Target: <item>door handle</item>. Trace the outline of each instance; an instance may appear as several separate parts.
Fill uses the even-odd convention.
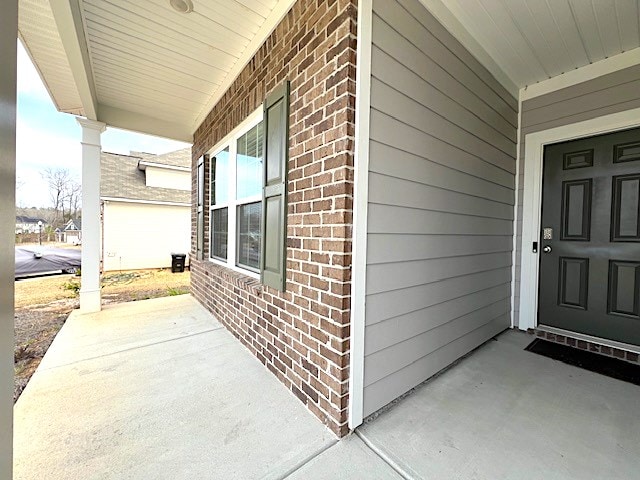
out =
[[[543,247],[543,252],[546,253],[550,253],[552,251],[552,247],[548,245],[547,245]]]

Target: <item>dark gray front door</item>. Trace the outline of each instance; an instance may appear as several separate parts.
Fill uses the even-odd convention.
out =
[[[640,128],[547,146],[544,153],[543,194],[540,245],[539,307],[538,314],[539,324],[546,325],[640,346]]]

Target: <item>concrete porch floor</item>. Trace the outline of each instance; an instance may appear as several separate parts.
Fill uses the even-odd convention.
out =
[[[204,478],[375,479],[414,478],[463,479],[628,479],[637,478],[640,470],[640,388],[538,356],[522,350],[534,337],[511,330],[491,341],[441,375],[423,385],[339,442],[246,350],[189,295],[110,306],[98,314],[84,315],[73,312],[15,407],[15,479],[197,479]]]

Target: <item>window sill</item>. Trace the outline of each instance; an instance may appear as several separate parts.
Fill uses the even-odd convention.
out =
[[[248,271],[232,268],[227,264],[213,259],[209,259],[206,271],[207,274],[212,273],[235,286],[258,296],[262,294],[263,288],[258,275]]]

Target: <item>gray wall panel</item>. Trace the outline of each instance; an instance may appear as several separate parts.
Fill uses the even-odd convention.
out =
[[[462,192],[434,187],[417,182],[392,176],[386,176],[371,172],[369,179],[370,195],[368,200],[372,203],[393,206],[397,206],[434,211],[503,219],[513,220],[513,206],[506,203],[502,203],[466,194]]]
[[[365,415],[370,414],[434,374],[509,325],[517,111],[517,102],[428,12],[418,0],[374,0],[373,31],[367,273],[365,348]]]
[[[512,244],[512,237],[507,235],[499,236],[453,235],[422,235],[400,234],[369,234],[368,239],[368,253],[367,264],[400,262],[433,258],[454,257],[465,255],[471,255],[487,253],[503,252],[510,249]]]
[[[605,90],[610,91],[616,90],[618,86],[640,78],[640,65],[636,65],[631,67],[598,77],[589,81],[568,87],[543,95],[536,97],[526,101],[526,109],[531,110],[546,106],[552,106],[557,103],[576,97],[588,96],[596,92]]]
[[[381,46],[380,41],[373,49],[387,54],[415,73],[435,88],[444,93],[461,105],[469,108],[478,116],[502,131],[508,132],[509,125],[516,128],[517,124],[512,123],[512,108],[505,104],[496,105],[488,103],[475,92],[435,62],[407,39],[394,33],[394,29],[378,16],[373,16],[373,31],[376,36],[384,36],[388,39]],[[374,65],[377,59],[372,58]]]
[[[448,235],[452,234],[467,235],[500,235],[513,233],[513,222],[510,220],[425,210],[392,206],[370,203],[369,208],[368,229],[369,233],[425,234],[435,234]]]
[[[458,56],[452,52],[452,45],[461,46],[451,35],[438,35],[439,31],[433,34],[426,24],[437,25],[437,21],[416,0],[403,1],[404,5],[415,4],[408,10],[396,0],[374,0],[374,15],[380,18],[399,34],[408,40],[426,55],[456,78],[473,92],[481,92],[488,102],[504,112],[506,118],[514,118],[510,111],[517,111],[517,100],[509,95],[504,89],[470,54]],[[377,31],[373,31],[374,44],[381,44],[384,48],[384,38],[380,38]],[[418,12],[418,19],[413,15]]]
[[[613,88],[599,90],[579,96],[559,101],[557,103],[534,109],[527,105],[527,109],[523,108],[522,119],[523,125],[530,130],[539,130],[541,125],[545,125],[544,129],[549,128],[546,125],[550,119],[557,120],[568,118],[590,112],[596,112],[593,117],[601,115],[600,110],[622,103],[637,101],[640,90],[640,79],[618,85]],[[574,123],[574,121],[570,121],[565,123]]]
[[[437,321],[434,327],[421,333],[417,333],[407,339],[391,345],[382,350],[371,352],[365,356],[365,375],[364,382],[366,387],[400,370],[441,347],[452,342],[481,327],[495,319],[504,316],[509,307],[509,293],[507,288],[507,297],[502,291],[502,298],[497,301],[473,310],[468,314],[453,318],[453,314],[448,310],[442,312],[438,318],[425,313],[426,318]],[[388,362],[389,358],[394,358],[395,362]]]
[[[513,173],[498,167],[486,159],[463,150],[419,129],[414,126],[400,121],[385,113],[372,108],[370,126],[370,136],[373,141],[392,147],[399,152],[407,152],[434,162],[497,184],[512,189]],[[416,175],[420,175],[420,169],[416,169]],[[386,162],[391,159],[379,159]]]
[[[481,79],[487,87],[497,94],[510,109],[506,116],[514,119],[512,111],[517,111],[518,106],[518,102],[501,84],[497,82],[489,71],[485,69],[482,65],[463,45],[458,42],[450,32],[419,3],[412,0],[399,0],[398,3],[424,26],[430,33],[434,37],[441,43],[457,58],[469,69],[469,73],[474,75]],[[492,103],[498,103],[493,100]]]
[[[469,172],[456,169],[451,164],[443,165],[414,154],[371,140],[370,149],[370,172],[401,178],[409,178],[414,181],[452,191],[464,192],[465,194],[506,204],[513,205],[514,200],[513,189],[491,181],[491,176],[484,171],[481,164],[476,165],[478,172],[487,176],[489,180],[476,176]],[[465,165],[459,165],[458,168],[465,168]],[[505,179],[511,178],[509,175],[505,175]]]
[[[449,257],[408,262],[394,262],[382,264],[367,265],[367,293],[373,294],[398,289],[421,285],[446,279],[488,270],[489,269],[510,266],[511,262],[507,252],[456,257]]]
[[[464,335],[449,343],[442,346],[391,375],[385,377],[379,381],[365,387],[364,412],[373,412],[392,401],[399,396],[398,392],[404,393],[445,368],[461,356],[460,352],[469,352],[506,327],[509,321],[508,314],[505,314]]]
[[[482,139],[446,118],[416,101],[414,97],[419,95],[408,96],[386,84],[377,78],[374,74],[371,85],[371,107],[386,113],[396,119],[408,125],[412,125],[416,128],[462,150],[477,156],[510,173],[515,173],[515,165],[511,156],[515,150],[515,144],[506,140],[501,143],[510,142],[511,154],[506,153],[507,147],[503,150]],[[494,144],[504,138],[499,133],[494,133]]]
[[[437,114],[447,119],[452,123],[460,126],[465,130],[482,140],[504,151],[512,151],[516,142],[516,138],[513,134],[513,126],[505,122],[501,125],[492,118],[489,123],[474,112],[472,112],[459,103],[431,85],[411,70],[412,65],[404,65],[388,54],[374,46],[372,50],[372,62],[376,71],[376,76],[380,81],[401,92],[414,92],[413,100]]]
[[[365,349],[366,355],[370,356],[392,346],[399,344],[458,318],[488,309],[488,302],[495,302],[489,304],[493,309],[499,308],[492,317],[504,313],[504,303],[508,301],[509,292],[505,285],[501,284],[497,286],[467,295],[461,298],[441,303],[369,326]],[[398,363],[394,368],[402,365]]]
[[[455,277],[432,283],[382,292],[377,294],[369,294],[367,298],[366,311],[366,322],[368,326],[431,306],[451,300],[460,298],[490,289],[496,286],[509,283],[511,275],[509,267],[495,268],[493,267],[487,270]]]

